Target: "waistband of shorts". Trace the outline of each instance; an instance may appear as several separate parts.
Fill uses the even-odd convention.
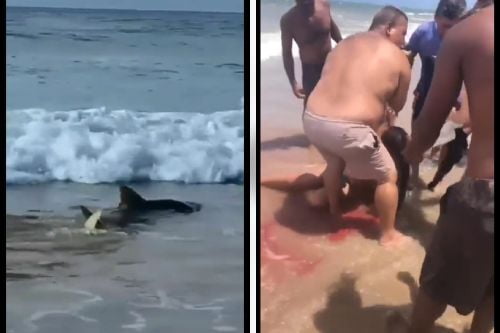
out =
[[[365,127],[371,129],[373,129],[371,127],[367,125],[360,122],[351,121],[347,120],[337,119],[328,118],[320,115],[314,114],[309,111],[306,108],[303,113],[303,117],[308,116],[315,119],[327,122],[343,124],[353,125]]]

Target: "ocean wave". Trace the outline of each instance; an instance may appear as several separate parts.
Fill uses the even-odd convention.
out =
[[[281,56],[281,36],[280,32],[273,32],[269,33],[261,33],[261,61],[265,61],[277,56]],[[299,57],[299,51],[296,43],[293,43],[292,50],[294,57]]]
[[[209,114],[187,113],[144,112],[129,110],[108,110],[103,108],[62,111],[50,111],[42,109],[7,110],[7,158],[6,165],[7,184],[21,184],[57,181],[67,181],[83,183],[106,183],[140,181],[172,181],[188,183],[242,183],[243,177],[244,135],[242,110],[222,111]]]
[[[268,32],[261,34],[261,61],[265,61],[271,58],[281,56],[281,36],[280,32]],[[349,28],[341,27],[343,38],[346,38],[351,35],[360,32],[368,30],[370,22],[366,22],[362,23],[358,23],[359,25],[358,29]],[[407,39],[408,41],[412,34],[418,27],[423,21],[414,20],[414,22],[410,21],[408,25]],[[297,46],[294,41],[292,48],[292,53],[294,57],[299,57],[299,51]],[[335,41],[332,40],[332,46],[336,45]]]

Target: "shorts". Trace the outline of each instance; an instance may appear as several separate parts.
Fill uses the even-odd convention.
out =
[[[324,64],[306,64],[302,63],[302,85],[304,92],[305,96],[305,102],[319,81],[320,80],[322,71]]]
[[[421,271],[420,284],[423,291],[431,298],[455,307],[458,313],[466,315],[475,310],[489,293],[493,296],[494,284],[494,180],[475,180],[466,178],[449,187],[446,193],[441,200],[441,210],[432,241],[428,248]]]
[[[366,125],[353,122],[338,120],[332,120],[320,116],[314,115],[307,111],[305,111],[303,118],[304,131],[310,142],[316,146],[325,159],[327,164],[332,155],[339,157],[345,161],[345,175],[351,178],[363,180],[375,180],[379,182],[385,182],[389,178],[390,174],[395,174],[396,170],[394,162],[390,154],[374,130],[370,127]]]

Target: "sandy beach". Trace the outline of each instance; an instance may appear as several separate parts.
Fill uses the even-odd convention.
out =
[[[398,228],[411,239],[395,251],[383,248],[377,244],[377,229],[373,217],[359,211],[346,214],[342,225],[334,225],[326,209],[310,208],[301,193],[288,193],[261,186],[260,266],[261,282],[261,328],[264,333],[295,332],[349,333],[385,333],[385,319],[388,313],[395,310],[408,317],[412,307],[411,297],[416,290],[422,262],[439,213],[439,200],[448,185],[458,180],[463,175],[463,168],[455,167],[434,192],[422,191],[408,196],[397,222]],[[309,145],[303,134],[301,118],[303,104],[293,96],[279,58],[273,58],[261,64],[261,181],[305,173],[319,174],[325,168],[322,159]],[[470,324],[471,316],[463,317],[457,314],[453,308],[447,308],[445,315],[438,320],[435,332],[463,332]],[[417,61],[413,69],[408,100],[396,123],[410,132],[412,92],[419,77],[420,65]],[[428,160],[421,168],[421,177],[425,182],[429,181],[436,169]],[[296,73],[301,74],[296,60]]]

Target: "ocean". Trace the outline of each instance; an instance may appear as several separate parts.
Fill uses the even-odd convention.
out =
[[[244,249],[243,130],[243,15],[230,13],[26,8],[7,7],[7,155],[6,166],[7,188],[6,246],[7,273],[7,332],[237,332],[243,329]],[[198,202],[203,206],[201,211],[189,215],[161,214],[148,215],[149,224],[92,236],[85,234],[79,204],[93,209],[118,206],[118,186],[123,184],[130,186],[147,199],[174,199]]]
[[[263,0],[261,3],[261,61],[266,61],[272,58],[281,57],[281,44],[279,23],[281,16],[295,4],[295,0]],[[382,6],[362,3],[356,3],[341,1],[331,1],[331,8],[332,16],[344,38],[355,33],[368,30],[370,24],[374,15]],[[401,9],[408,15],[409,21],[407,40],[420,24],[433,19],[434,13],[432,10],[425,10],[411,9],[402,7]],[[298,56],[298,48],[294,42],[293,49],[294,56]],[[331,42],[335,45],[334,41]]]

